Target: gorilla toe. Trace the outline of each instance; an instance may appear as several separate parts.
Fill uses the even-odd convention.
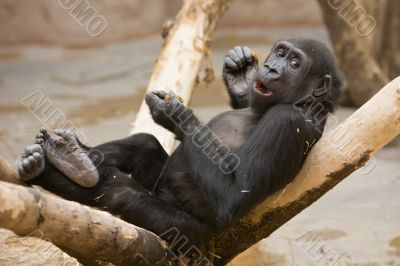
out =
[[[43,148],[38,144],[34,144],[26,147],[20,158],[17,160],[16,167],[18,171],[20,178],[24,181],[28,181],[33,179],[37,177],[44,171],[45,163],[45,158]]]

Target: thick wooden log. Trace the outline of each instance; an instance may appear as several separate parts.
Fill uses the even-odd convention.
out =
[[[12,183],[21,185],[25,185],[19,178],[18,174],[15,169],[14,167],[13,167],[6,161],[1,158],[0,159],[0,180]]]
[[[50,242],[46,241],[46,236],[39,231],[35,231],[26,236],[18,236],[6,229],[0,229],[0,265],[52,265],[75,266],[82,265],[74,258],[73,258],[55,246]]]
[[[110,262],[116,265],[155,265],[164,261],[167,255],[165,242],[161,241],[157,236],[150,232],[123,221],[106,212],[95,210],[77,203],[64,200],[49,194],[42,193],[35,189],[11,184],[4,182],[0,182],[0,227],[8,229],[20,235],[28,235],[37,236],[32,232],[41,232],[41,237],[51,242],[72,256],[84,263],[92,263],[96,261]]]

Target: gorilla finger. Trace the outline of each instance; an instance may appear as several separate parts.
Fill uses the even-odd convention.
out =
[[[26,157],[36,152],[41,153],[39,154],[44,154],[42,147],[38,144],[33,144],[28,146],[27,146],[24,151],[24,152],[26,156],[24,157]],[[43,141],[42,139],[41,141]]]
[[[37,163],[36,158],[35,160],[34,156],[30,156],[27,158],[30,168],[33,168]]]
[[[32,144],[34,145],[30,145],[31,149],[31,154],[36,153],[36,152],[42,155],[44,155],[44,151],[42,146],[37,144]]]
[[[167,95],[165,96],[164,100],[175,99],[177,98],[177,95],[174,90],[169,90]]]
[[[46,128],[45,127],[41,127],[43,128],[40,128],[40,134],[41,132],[44,136],[48,134],[48,132]]]
[[[149,105],[150,103],[154,103],[155,102],[154,97],[156,96],[151,93],[147,93],[144,98],[145,98],[146,103]]]
[[[36,163],[38,163],[42,161],[43,159],[42,155],[41,155],[37,152],[36,152],[32,155],[35,160]]]
[[[230,68],[234,70],[238,70],[238,66],[231,58],[227,56],[224,61],[228,68]]]
[[[25,171],[22,165],[22,162],[20,161],[18,161],[16,167],[18,171],[18,173],[21,177],[22,176],[25,174]]]
[[[31,165],[30,160],[29,162],[28,158],[26,158],[22,160],[22,167],[25,171],[29,171],[31,170],[33,165]]]
[[[26,147],[23,152],[20,154],[20,158],[22,159],[27,157],[28,155],[29,157],[29,153],[26,151]]]
[[[75,140],[75,136],[74,132],[70,130],[61,129],[57,129],[54,131],[57,136],[59,136],[64,139],[68,141],[73,141]]]
[[[235,46],[234,49],[235,52],[238,56],[239,57],[242,64],[243,66],[245,63],[245,58],[244,53],[241,46]]]
[[[59,138],[58,139],[59,142],[62,143],[68,142],[71,141],[75,141],[75,136],[73,132],[72,131],[61,129],[63,130],[56,130],[55,133]]]
[[[246,61],[251,62],[252,60],[252,53],[250,49],[250,48],[245,46],[244,48],[243,46],[243,50],[244,56],[246,60]]]
[[[161,89],[157,90],[154,90],[153,93],[156,97],[157,96],[159,99],[164,100],[170,93],[170,91],[165,90]]]
[[[35,144],[42,145],[44,144],[44,140],[42,139],[36,139],[35,142]]]
[[[159,105],[162,101],[158,96],[152,93],[147,93],[145,96],[145,101],[150,108]]]
[[[61,128],[60,129],[56,129],[54,132],[55,134],[60,136],[65,134],[65,130]]]
[[[50,136],[46,128],[44,127],[43,126],[40,130],[40,133],[44,134],[43,135],[43,139],[45,139],[45,140],[49,138]]]
[[[235,50],[233,49],[229,51],[228,54],[229,58],[230,58],[240,67],[244,66],[243,65],[243,63],[240,57],[237,55]]]
[[[47,142],[52,146],[57,146],[61,144],[62,143],[64,143],[63,139],[58,136],[51,136],[53,137],[49,138]]]

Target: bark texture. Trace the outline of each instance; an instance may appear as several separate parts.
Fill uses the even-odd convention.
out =
[[[231,0],[205,0],[201,1],[193,0],[186,0],[177,16],[173,25],[169,25],[169,30],[162,34],[167,37],[161,50],[161,54],[154,68],[148,87],[147,91],[158,89],[173,89],[177,94],[181,96],[185,103],[189,103],[192,90],[196,83],[205,56],[210,56],[208,48],[216,28],[225,11],[228,7]],[[172,133],[157,125],[153,121],[147,106],[144,102],[140,108],[133,127],[130,133],[146,132],[155,135],[168,153],[172,151],[175,143],[170,141],[173,137]]]
[[[74,266],[78,266],[80,265],[78,261],[65,253],[55,246],[50,242],[46,241],[46,237],[39,231],[35,231],[25,237],[17,236],[12,232],[4,229],[0,229],[0,265],[51,265]]]
[[[26,185],[19,179],[18,174],[14,168],[6,161],[0,158],[0,180],[12,183],[22,185]]]
[[[108,262],[117,265],[155,265],[161,263],[166,257],[165,244],[154,234],[118,219],[108,213],[92,209],[74,202],[66,201],[55,196],[42,193],[33,188],[28,188],[0,181],[0,227],[11,230],[19,235],[28,235],[37,236],[32,232],[38,232],[48,240],[72,256],[84,263],[91,264],[97,261]]]
[[[324,20],[329,32],[338,61],[340,67],[346,77],[346,84],[348,96],[352,105],[359,107],[372,97],[382,87],[390,80],[398,76],[400,69],[400,37],[399,33],[400,25],[400,6],[398,0],[339,0],[335,1],[325,0],[318,0],[323,14]],[[363,30],[366,22],[376,22],[370,30]]]

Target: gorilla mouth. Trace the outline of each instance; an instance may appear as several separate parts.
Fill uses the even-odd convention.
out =
[[[273,94],[273,92],[264,86],[262,82],[259,80],[257,80],[255,84],[254,89],[259,93],[260,93],[265,96],[272,96]]]

